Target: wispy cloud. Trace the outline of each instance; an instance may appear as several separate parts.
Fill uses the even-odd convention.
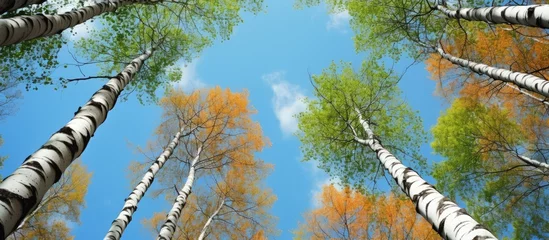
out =
[[[176,86],[180,87],[185,91],[190,91],[206,87],[206,85],[199,77],[197,71],[197,65],[199,61],[199,59],[194,59],[192,62],[188,63],[182,63],[180,67],[181,67],[182,71],[182,76],[180,80],[176,84]]]
[[[351,18],[350,14],[347,10],[339,12],[330,14],[329,17],[330,18],[325,27],[329,30],[337,30],[345,32]]]
[[[268,74],[262,76],[262,79],[270,85],[274,93],[274,96],[272,100],[275,114],[280,123],[280,127],[284,135],[286,136],[290,135],[298,130],[297,118],[294,116],[306,109],[306,104],[304,103],[305,95],[298,85],[291,84],[285,80],[285,73],[281,71]]]

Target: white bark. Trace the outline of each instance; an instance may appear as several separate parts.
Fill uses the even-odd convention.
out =
[[[478,63],[460,58],[454,56],[444,52],[442,48],[439,47],[434,49],[445,59],[457,65],[468,68],[474,72],[478,74],[483,74],[488,76],[493,79],[515,84],[519,87],[535,92],[549,98],[549,81],[543,79],[531,74],[527,74],[489,66],[485,64]]]
[[[432,224],[433,228],[445,239],[457,240],[486,239],[498,239],[480,224],[473,219],[466,211],[440,193],[431,185],[419,176],[419,174],[410,168],[404,165],[386,149],[382,146],[379,140],[375,139],[372,129],[370,129],[368,122],[363,119],[361,113],[356,109],[360,122],[367,134],[367,140],[361,139],[355,136],[355,140],[370,147],[376,154],[379,160],[393,177],[401,189],[412,201],[416,207],[416,211]]]
[[[521,93],[537,101],[538,101],[547,106],[549,106],[549,101],[546,100],[533,95],[526,91],[508,83],[505,83],[506,86],[520,92]]]
[[[192,161],[190,165],[188,176],[184,186],[177,197],[169,213],[168,212],[166,222],[162,226],[156,240],[168,240],[172,239],[174,233],[180,216],[185,205],[188,197],[191,193],[192,188],[195,176],[195,169],[199,159],[202,150],[202,146],[200,146],[197,151],[197,155],[195,157]]]
[[[1,0],[0,3],[0,14],[2,14],[6,12],[16,10],[20,8],[21,8],[35,4],[40,4],[46,1],[47,0]]]
[[[471,21],[482,21],[493,24],[509,24],[520,25],[543,28],[549,28],[549,5],[538,5],[516,6],[485,7],[483,8],[463,8],[456,10],[450,10],[441,5],[437,5],[436,8],[441,11],[450,18],[457,19],[463,19]]]
[[[525,163],[531,166],[538,168],[541,171],[539,172],[545,173],[549,172],[549,164],[532,159],[522,155],[517,155],[518,158]]]
[[[20,167],[0,183],[0,236],[5,237],[12,233],[19,224],[38,206],[48,189],[61,178],[62,173],[76,158],[80,156],[98,127],[106,120],[108,112],[113,108],[120,93],[126,85],[130,82],[141,67],[145,60],[151,56],[152,52],[148,51],[135,59],[116,77],[109,80],[101,89],[94,93],[90,100],[76,112],[74,118],[50,137],[48,141],[26,159]]]
[[[139,202],[153,182],[156,174],[163,166],[179,143],[179,139],[184,136],[190,134],[193,130],[188,133],[182,135],[183,127],[175,136],[170,143],[164,150],[164,151],[150,167],[141,180],[131,193],[126,199],[122,210],[116,219],[112,223],[108,232],[104,239],[107,240],[113,240],[120,239],[125,229],[132,219],[133,213],[137,210],[137,206]]]
[[[212,222],[214,217],[217,216],[220,211],[224,206],[225,202],[225,198],[223,198],[217,209],[215,211],[208,219],[206,223],[205,223],[201,232],[198,238],[198,240],[203,240],[206,236],[207,229],[208,229]]]
[[[105,2],[95,4],[61,14],[53,15],[43,15],[21,16],[11,17],[13,18],[0,19],[0,46],[5,46],[36,38],[45,37],[61,33],[62,31],[82,23],[94,17],[107,12],[112,12],[122,6],[141,2],[145,2],[145,0],[110,0]]]

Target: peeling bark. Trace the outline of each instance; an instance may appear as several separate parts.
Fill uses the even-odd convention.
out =
[[[202,147],[198,147],[197,154],[192,161],[190,165],[188,176],[184,186],[177,197],[169,213],[168,212],[166,222],[162,226],[156,240],[168,240],[172,239],[174,233],[180,216],[185,205],[188,197],[191,193],[192,188],[195,176],[195,169],[201,154]]]
[[[516,6],[482,7],[484,8],[463,8],[455,10],[451,10],[441,5],[437,5],[436,8],[450,18],[457,19],[464,19],[470,21],[483,21],[492,24],[505,24],[522,25],[532,27],[549,28],[549,5],[538,5]]]
[[[210,225],[213,220],[214,217],[218,215],[220,211],[223,207],[225,204],[225,200],[224,197],[216,210],[208,219],[204,225],[198,238],[198,240],[203,240],[206,236],[206,232]]]
[[[31,5],[44,3],[47,0],[1,0],[0,3],[0,14],[2,14],[11,11],[17,10],[17,9],[26,7]]]
[[[106,120],[108,112],[113,109],[119,95],[126,85],[130,83],[143,64],[151,55],[153,51],[148,51],[135,59],[121,72],[116,77],[109,80],[102,88],[92,95],[91,99],[83,106],[79,108],[74,117],[64,126],[50,137],[48,141],[26,159],[20,167],[0,183],[0,235],[5,238],[16,229],[29,213],[36,209],[49,188],[60,179],[63,172],[76,158],[80,156],[98,127]]]
[[[0,46],[5,46],[37,38],[50,36],[58,34],[67,29],[73,27],[101,14],[108,12],[113,12],[120,7],[131,4],[146,2],[146,0],[112,0],[95,4],[61,14],[51,15],[18,16],[4,19],[0,19]]]
[[[137,206],[139,202],[153,182],[156,174],[163,166],[179,143],[179,139],[192,133],[193,129],[188,133],[182,134],[184,129],[182,128],[175,136],[170,143],[164,150],[164,151],[150,167],[141,180],[131,193],[126,199],[122,210],[118,216],[113,222],[107,234],[104,239],[107,240],[115,240],[120,239],[125,229],[131,221],[134,213],[137,209]]]
[[[543,79],[531,74],[527,74],[489,66],[485,64],[478,63],[464,59],[460,58],[454,56],[444,52],[442,48],[439,47],[434,49],[445,59],[453,63],[453,64],[468,68],[472,71],[478,74],[483,74],[488,76],[493,79],[502,81],[508,83],[512,83],[519,87],[535,92],[549,98],[549,81]]]
[[[355,141],[367,146],[376,153],[378,159],[384,166],[392,176],[401,189],[412,201],[415,204],[417,212],[432,224],[433,228],[445,239],[457,240],[466,239],[497,239],[494,235],[469,215],[465,209],[461,208],[452,201],[441,194],[431,185],[427,182],[416,172],[403,164],[386,149],[382,145],[374,136],[374,134],[367,121],[364,120],[359,110],[355,109],[359,117],[359,120],[368,138],[364,140],[355,135]]]

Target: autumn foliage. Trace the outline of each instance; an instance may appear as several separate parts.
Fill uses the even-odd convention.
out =
[[[432,229],[431,225],[420,216],[416,214],[413,204],[408,199],[402,198],[393,194],[387,195],[363,194],[348,187],[339,190],[333,185],[327,185],[323,187],[321,195],[319,196],[320,206],[305,214],[305,223],[301,224],[294,233],[298,239],[409,239],[440,239],[439,235]]]

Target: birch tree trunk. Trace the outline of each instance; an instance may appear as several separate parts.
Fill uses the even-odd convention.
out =
[[[153,182],[156,174],[163,166],[172,154],[175,148],[178,146],[180,138],[192,133],[194,129],[187,133],[183,134],[183,127],[175,136],[170,143],[164,150],[164,151],[151,166],[145,174],[142,179],[126,199],[122,210],[116,219],[112,223],[108,232],[104,239],[107,240],[115,240],[120,239],[125,229],[129,224],[132,219],[133,213],[137,210],[137,206],[139,202]]]
[[[505,83],[505,87],[506,86],[520,92],[520,93],[525,95],[531,98],[536,101],[538,101],[543,104],[547,106],[549,106],[549,101],[546,100],[539,97],[535,96],[528,92],[523,89],[521,89],[511,84],[507,83]]]
[[[46,1],[47,0],[1,0],[0,3],[0,14],[2,14],[6,12],[16,10],[20,8],[21,8],[35,4],[40,4]]]
[[[516,6],[485,7],[483,8],[463,8],[456,10],[451,10],[441,5],[437,5],[436,8],[441,11],[450,18],[457,19],[463,19],[471,21],[482,21],[493,24],[509,24],[520,25],[543,28],[549,28],[549,5],[538,5]]]
[[[476,221],[463,209],[440,193],[431,185],[419,176],[419,174],[410,168],[404,165],[386,149],[382,145],[374,136],[373,132],[370,128],[368,122],[363,119],[359,110],[355,109],[359,117],[359,121],[367,134],[368,140],[361,139],[355,135],[355,140],[360,143],[370,147],[370,149],[376,153],[379,160],[393,177],[402,190],[412,201],[416,207],[416,211],[432,224],[433,228],[445,239],[457,240],[468,239],[497,239],[493,234]]]
[[[38,206],[48,189],[61,178],[62,173],[76,158],[80,156],[98,127],[106,120],[108,112],[114,107],[120,93],[140,69],[143,63],[152,55],[152,51],[149,50],[135,59],[121,72],[116,77],[109,80],[101,89],[94,93],[89,101],[77,110],[72,120],[51,136],[49,140],[25,160],[22,165],[18,168],[0,184],[0,236],[6,237]]]
[[[225,198],[223,198],[217,209],[215,211],[208,219],[206,223],[205,223],[201,232],[198,238],[198,240],[203,240],[206,236],[206,232],[210,225],[213,220],[214,217],[217,216],[220,211],[223,207],[225,203]]]
[[[99,3],[98,3],[65,13],[61,14],[51,15],[18,16],[5,19],[0,19],[0,46],[5,46],[37,38],[51,36],[55,34],[59,34],[66,29],[73,27],[101,14],[114,11],[120,7],[131,4],[145,2],[148,0],[111,0]]]
[[[168,240],[172,239],[174,233],[180,216],[183,209],[186,203],[188,197],[191,193],[192,188],[195,176],[195,169],[199,159],[202,150],[202,146],[200,146],[197,151],[197,154],[190,164],[189,173],[186,181],[184,186],[177,197],[169,213],[168,212],[166,222],[162,226],[156,240]]]
[[[453,64],[468,68],[474,72],[478,74],[483,74],[488,76],[493,79],[515,84],[519,87],[535,92],[549,98],[549,81],[543,79],[531,74],[527,74],[489,66],[485,64],[478,63],[460,58],[454,56],[444,52],[442,48],[438,47],[434,49],[445,59],[453,63]]]

